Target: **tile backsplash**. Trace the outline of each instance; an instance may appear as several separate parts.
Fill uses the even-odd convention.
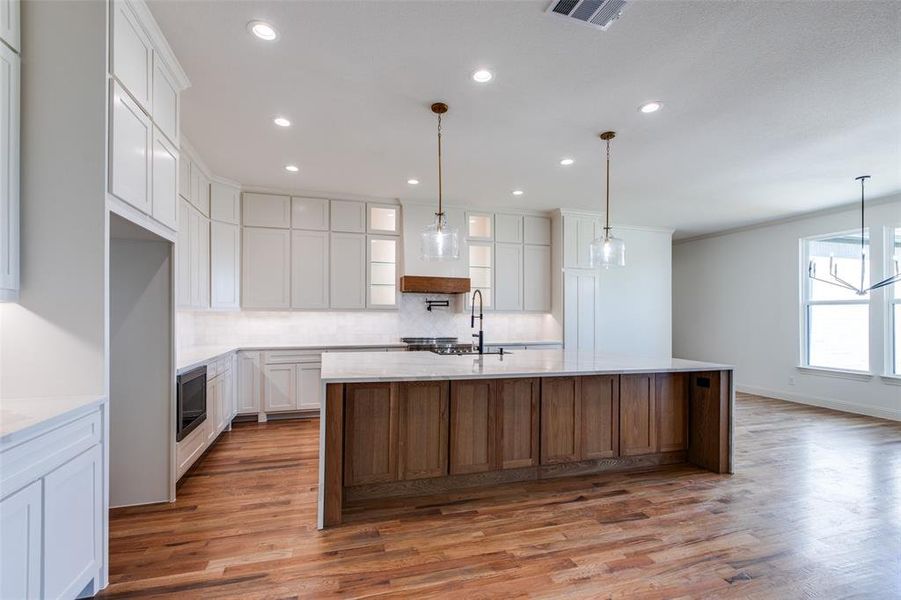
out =
[[[346,311],[241,311],[234,312],[182,311],[177,312],[178,348],[211,345],[261,345],[272,344],[382,343],[399,341],[401,337],[457,337],[463,342],[471,338],[470,313],[464,308],[463,295],[421,294],[401,294],[400,307],[396,310]],[[495,313],[490,311],[485,314],[484,328],[487,341],[558,341],[562,339],[562,325],[549,313]],[[434,308],[431,312],[426,310],[426,299],[450,301],[450,308]]]

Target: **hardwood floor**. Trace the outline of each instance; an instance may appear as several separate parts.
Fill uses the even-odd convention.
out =
[[[290,421],[238,425],[223,437],[180,486],[177,503],[115,510],[110,519],[110,585],[101,598],[303,598],[405,596],[419,597],[652,598],[716,597],[741,598],[901,598],[901,424],[740,394],[736,403],[736,475],[718,475],[685,465],[639,474],[608,474],[514,484],[431,498],[380,500],[377,508],[361,504],[347,509],[348,524],[321,533],[315,529],[319,421]]]

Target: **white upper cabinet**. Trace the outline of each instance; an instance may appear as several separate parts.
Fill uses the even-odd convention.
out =
[[[291,303],[290,284],[291,247],[290,230],[252,227],[245,227],[243,231],[242,256],[242,307],[247,308],[261,308],[272,309],[289,308]],[[247,204],[247,195],[245,195],[245,208]]]
[[[210,213],[211,219],[236,225],[240,224],[240,192],[239,188],[219,182],[213,182],[210,187]]]
[[[192,261],[192,282],[193,286],[192,299],[193,306],[200,308],[210,308],[210,220],[197,212],[193,212],[192,250],[193,254]]]
[[[368,233],[394,234],[398,234],[400,230],[400,207],[396,205],[372,203],[367,203],[368,219]]]
[[[494,304],[495,310],[508,311],[521,311],[523,307],[523,246],[519,244],[495,243],[495,283]]]
[[[368,240],[368,288],[367,307],[372,308],[395,308],[398,303],[397,289],[398,275],[398,251],[399,238],[391,236],[381,236],[369,235]]]
[[[523,239],[523,218],[521,215],[499,214],[495,214],[495,239],[497,242],[510,243],[522,243]]]
[[[339,309],[361,309],[366,307],[366,239],[365,235],[355,234],[333,233],[331,237],[330,254],[331,258],[330,285],[331,307]]]
[[[525,216],[523,219],[523,241],[527,244],[551,245],[551,221],[548,217]]]
[[[210,188],[211,182],[203,172],[198,167],[196,163],[192,163],[191,174],[191,198],[189,199],[200,212],[205,216],[210,217]]]
[[[18,53],[20,50],[20,0],[0,0],[0,40],[4,41]]]
[[[113,0],[112,5],[113,16],[112,20],[113,32],[112,72],[118,80],[147,112],[151,114],[152,90],[151,86],[152,76],[153,50],[151,42],[130,3],[123,0]]]
[[[184,198],[178,198],[178,205],[179,212],[178,221],[178,227],[176,243],[177,268],[176,289],[176,303],[178,307],[191,307],[191,256],[190,247],[191,231],[190,227],[192,207]]]
[[[523,311],[546,312],[551,311],[551,247],[544,245],[523,245]]]
[[[239,308],[240,302],[240,227],[234,224],[212,221],[210,227],[211,299],[210,304],[212,308]]]
[[[595,217],[568,214],[563,216],[564,228],[564,267],[581,268],[591,268],[590,253],[590,243],[598,234],[600,230],[599,220]]]
[[[182,152],[179,158],[178,194],[182,197],[189,201],[191,200],[191,189],[192,179],[191,174],[193,166],[192,162],[186,153]]]
[[[157,56],[154,60],[152,91],[153,120],[163,133],[171,141],[177,144],[179,127],[178,119],[179,115],[179,92],[177,87],[162,60]]]
[[[150,161],[149,152],[152,135],[152,125],[149,118],[118,84],[113,83],[112,96],[112,123],[110,157],[110,190],[112,194],[145,213],[151,214],[150,179]]]
[[[477,240],[492,240],[494,232],[493,229],[493,214],[466,212],[466,219],[467,226],[466,235],[467,238]]]
[[[324,231],[292,231],[292,255],[291,259],[292,271],[292,307],[302,309],[324,309],[329,307],[329,233]]]
[[[153,134],[152,159],[152,216],[161,223],[173,229],[177,229],[177,198],[178,152],[173,144],[155,128]]]
[[[19,207],[19,157],[20,57],[0,42],[0,300],[16,298],[19,287],[19,232],[20,228]]]
[[[329,200],[320,198],[291,197],[291,227],[298,229],[326,231],[329,229]]]
[[[331,200],[331,230],[336,232],[359,233],[364,233],[366,230],[366,214],[365,204],[361,202],[337,200]]]
[[[290,197],[286,196],[254,193],[243,193],[243,222],[244,226],[288,228],[291,226],[291,208]]]

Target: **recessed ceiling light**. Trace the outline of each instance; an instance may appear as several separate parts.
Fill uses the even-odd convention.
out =
[[[282,117],[276,117],[273,121],[277,126],[284,127],[289,127],[291,124],[290,120],[286,118]]]
[[[472,77],[474,81],[481,83],[486,83],[493,79],[493,74],[489,71],[484,69],[480,69],[473,73]]]
[[[659,101],[652,101],[644,104],[639,107],[640,112],[647,114],[656,112],[662,108],[663,104]]]
[[[412,178],[410,179],[408,179],[407,183],[411,185],[417,185],[419,184],[419,180]]]
[[[293,173],[293,172],[297,172],[299,171],[299,167],[290,164],[285,166],[285,170],[286,170]]]
[[[573,164],[574,160],[571,158],[564,158],[560,160],[560,164],[564,166],[568,166]]]
[[[521,190],[515,190],[511,193],[516,196],[520,196],[524,194],[525,193]]]
[[[248,23],[248,30],[260,39],[267,41],[275,41],[278,37],[278,31],[271,25],[263,21],[256,20]]]

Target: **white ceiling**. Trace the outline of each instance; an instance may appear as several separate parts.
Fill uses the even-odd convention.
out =
[[[546,15],[547,1],[299,2],[150,0],[150,7],[193,84],[182,96],[182,129],[214,173],[249,185],[338,194],[422,200],[436,197],[435,120],[428,107],[432,101],[446,101],[451,108],[445,119],[445,197],[451,204],[542,209],[560,207],[600,209],[603,187],[601,130],[614,129],[612,195],[613,222],[674,227],[681,238],[851,202],[859,194],[853,176],[871,173],[871,198],[901,191],[901,2],[743,2],[703,1],[633,2],[607,33]],[[280,40],[268,44],[247,34],[246,23],[263,18],[278,27]],[[482,66],[495,71],[495,80],[485,86],[472,82],[471,73]],[[647,100],[663,100],[665,109],[650,116],[636,110]],[[290,117],[294,126],[285,130],[271,124],[275,115]],[[301,166],[297,175],[283,171],[287,162]],[[570,168],[558,165],[564,155],[576,159]],[[417,188],[405,183],[412,176],[422,181]]]

